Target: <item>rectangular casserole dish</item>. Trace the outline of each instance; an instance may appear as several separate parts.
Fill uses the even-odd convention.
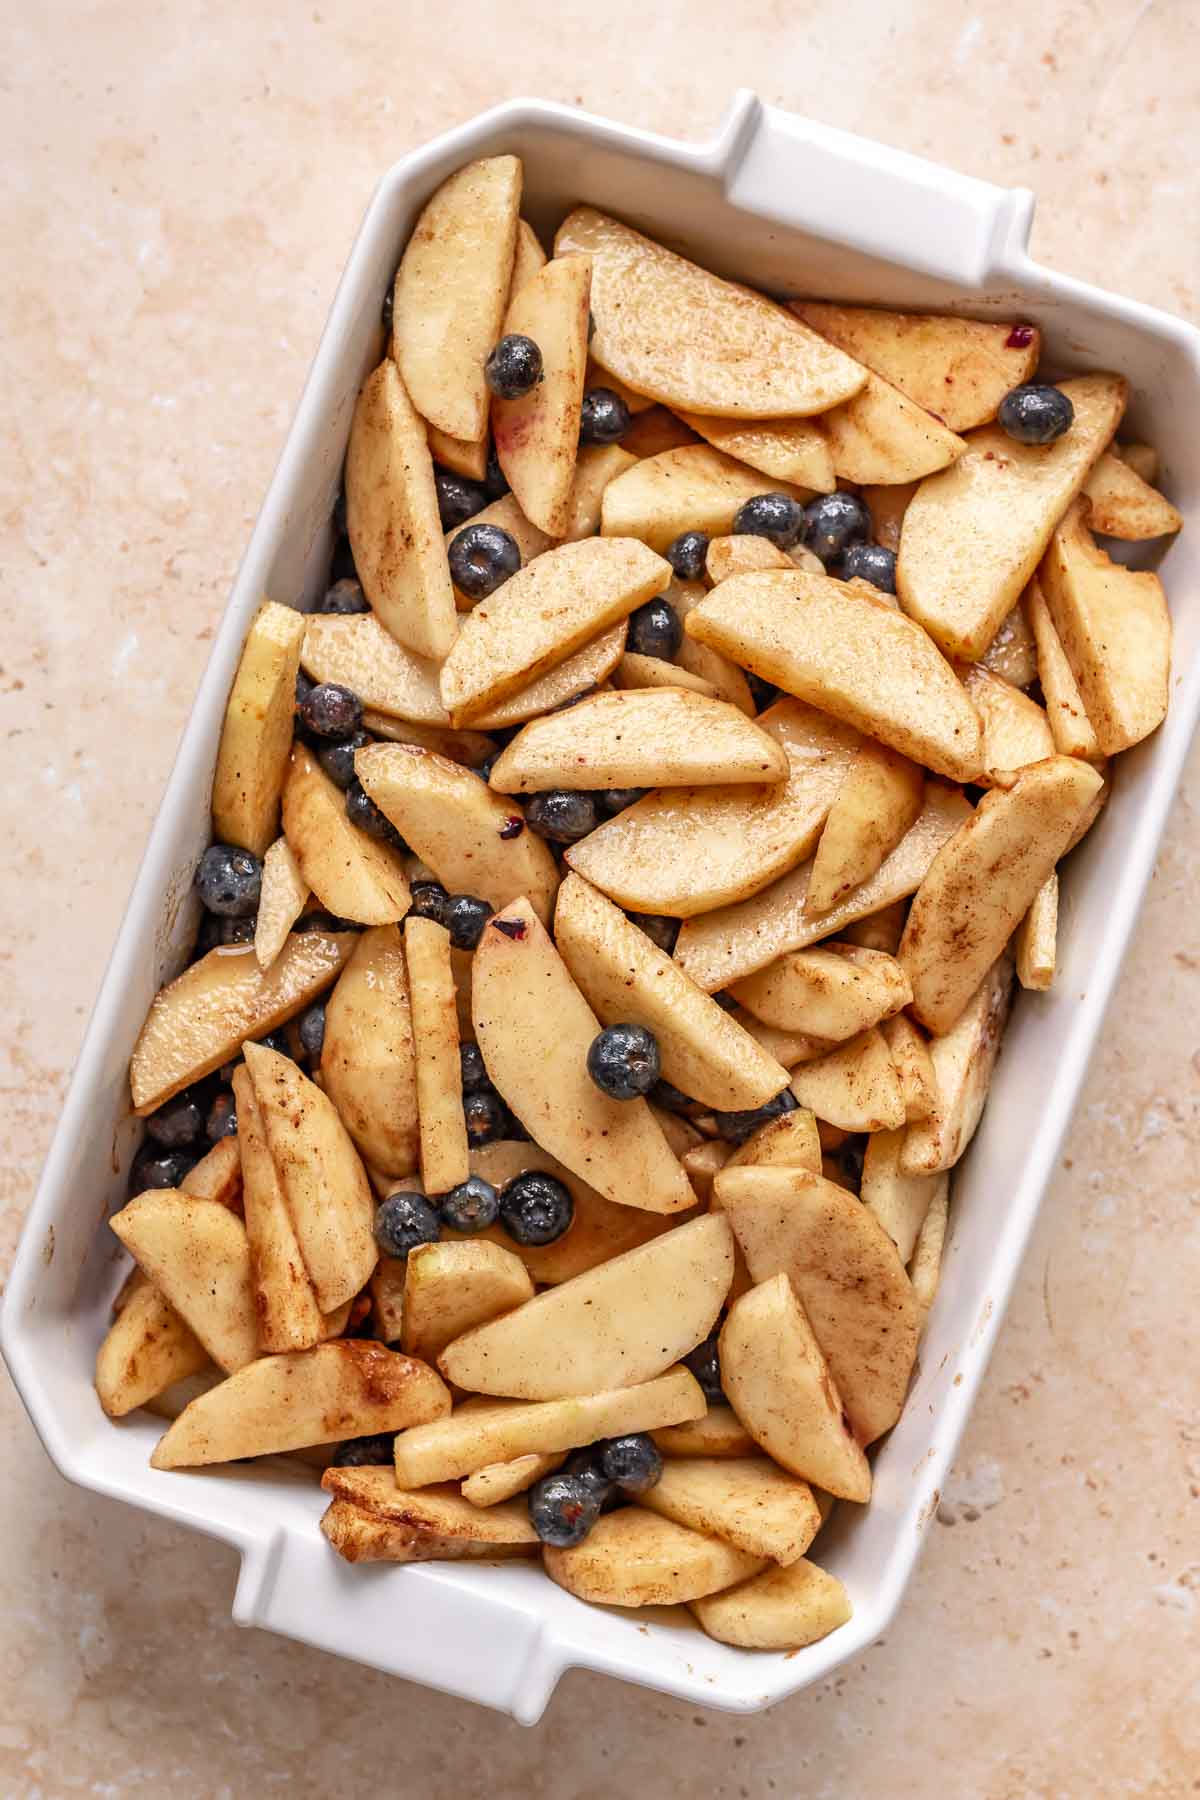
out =
[[[240,1553],[234,1617],[535,1721],[567,1667],[598,1669],[707,1706],[752,1712],[821,1678],[881,1635],[901,1598],[987,1359],[1119,969],[1200,707],[1200,610],[1188,603],[1200,558],[1200,476],[1193,421],[1200,410],[1200,333],[1171,317],[1041,269],[1026,254],[1033,199],[780,112],[741,92],[712,142],[690,147],[545,103],[512,101],[404,158],[384,178],[368,210],[208,664],[93,1015],[0,1314],[0,1348],[50,1456],[70,1480],[211,1534]],[[147,1461],[162,1424],[144,1413],[112,1425],[92,1391],[93,1363],[123,1259],[101,1220],[120,1204],[140,1127],[130,1116],[127,1058],[154,993],[183,963],[197,923],[190,876],[207,839],[210,779],[226,697],[246,629],[262,595],[309,607],[322,590],[331,550],[330,522],[357,386],[381,352],[380,305],[412,221],[434,187],[463,161],[505,150],[524,157],[527,214],[546,241],[569,205],[582,200],[612,211],[714,269],[772,292],[1032,320],[1042,327],[1055,373],[1107,366],[1128,375],[1134,392],[1126,430],[1160,449],[1171,497],[1190,525],[1171,551],[1167,584],[1176,629],[1171,710],[1161,730],[1121,760],[1112,804],[1064,872],[1060,974],[1052,993],[1020,995],[980,1132],[957,1175],[944,1273],[906,1411],[875,1457],[876,1493],[868,1510],[838,1509],[819,1556],[848,1586],[855,1617],[826,1640],[791,1656],[742,1653],[705,1638],[682,1609],[636,1613],[584,1606],[528,1566],[429,1565],[363,1571],[340,1562],[316,1530],[324,1499],[312,1479],[269,1464],[179,1475],[152,1471]]]

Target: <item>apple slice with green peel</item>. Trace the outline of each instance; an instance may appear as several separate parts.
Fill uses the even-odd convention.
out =
[[[736,663],[716,650],[687,635],[686,628],[675,659],[675,667],[707,681],[714,687],[717,697],[735,707],[751,720],[756,719],[757,707],[745,673]],[[703,583],[674,581],[664,597],[682,621],[686,621],[687,616],[706,599],[709,591]]]
[[[510,300],[503,326],[503,335],[520,334],[537,343],[542,355],[542,377],[526,394],[514,399],[493,399],[491,409],[493,441],[500,466],[524,514],[540,529],[557,538],[565,536],[570,522],[587,354],[591,265],[585,255],[551,260]]]
[[[607,538],[557,545],[520,570],[463,620],[461,632],[441,671],[441,694],[455,724],[476,722],[492,708],[561,662],[670,585],[671,566],[635,539]]]
[[[799,1106],[792,1111],[769,1120],[755,1131],[729,1158],[726,1167],[800,1167],[819,1173],[821,1168],[821,1147],[815,1115],[807,1107]]]
[[[153,1284],[194,1333],[214,1361],[228,1374],[254,1360],[258,1354],[256,1319],[247,1231],[242,1221],[227,1208],[171,1189],[158,1189],[139,1194],[109,1220],[111,1228]]]
[[[1056,870],[1047,879],[1037,893],[1016,934],[1015,949],[1018,981],[1023,989],[1034,991],[1046,991],[1052,986],[1056,967],[1057,926],[1059,891],[1058,875]]]
[[[810,1109],[817,1118],[849,1132],[869,1132],[896,1127],[905,1123],[906,1109],[898,1077],[882,1033],[876,1028],[864,1031],[818,1058],[805,1063],[793,1070],[791,1090],[799,1104]]]
[[[431,1536],[452,1542],[458,1540],[470,1546],[535,1549],[539,1541],[529,1519],[527,1506],[494,1503],[488,1510],[481,1509],[451,1486],[433,1486],[411,1491],[398,1487],[392,1466],[328,1467],[320,1485],[338,1501],[352,1505],[369,1517],[414,1533],[419,1539]]]
[[[587,206],[570,212],[556,235],[555,254],[585,252],[593,258],[592,309],[597,323],[592,349],[597,361],[638,391],[669,406],[710,414],[760,419],[821,414],[862,387],[866,371],[771,301],[745,287],[722,280],[621,223]]]
[[[736,1586],[689,1603],[690,1609],[706,1635],[722,1643],[749,1650],[794,1651],[818,1641],[851,1619],[853,1609],[844,1585],[834,1576],[803,1558],[785,1567],[770,1567]]]
[[[484,362],[499,337],[514,271],[523,176],[521,160],[511,154],[477,160],[455,171],[435,192],[418,218],[398,268],[394,284],[392,350],[419,412],[440,430],[461,439],[478,441],[486,437],[489,395],[484,375]],[[527,269],[532,261],[528,244],[521,253]]]
[[[374,1269],[378,1254],[372,1232],[374,1203],[362,1163],[332,1101],[289,1058],[261,1044],[246,1043],[244,1053],[256,1104],[295,1234],[321,1310],[327,1314],[360,1291]]]
[[[245,1366],[219,1385],[190,1402],[160,1441],[150,1462],[157,1469],[207,1465],[355,1437],[397,1431],[447,1416],[451,1399],[443,1381],[427,1365],[362,1339],[339,1339],[299,1352],[262,1358]]]
[[[681,411],[682,422],[715,449],[771,479],[785,484],[785,491],[794,486],[817,492],[833,492],[836,482],[831,454],[820,425],[815,420],[800,418],[770,420],[744,420]]]
[[[843,931],[846,926],[916,892],[941,845],[971,816],[971,806],[959,790],[930,782],[922,814],[874,875],[827,913],[815,919],[805,909],[812,863],[802,864],[750,898],[683,922],[676,945],[675,960],[706,991],[715,992],[773,962],[777,957]]]
[[[267,970],[282,949],[292,927],[303,911],[310,891],[286,838],[280,837],[269,847],[263,859],[261,891],[254,938],[255,957],[261,969]]]
[[[395,364],[389,357],[367,378],[360,392],[352,420],[345,469],[347,525],[356,571],[373,609],[392,636],[420,657],[441,660],[454,643],[457,627],[452,584],[445,556],[432,464],[423,422],[414,407]]]
[[[339,917],[370,925],[395,923],[408,912],[411,900],[401,854],[390,846],[376,841],[352,823],[346,813],[345,797],[302,742],[294,744],[283,792],[283,829],[303,879],[324,907]]]
[[[758,1168],[722,1171],[715,1185],[744,1252],[752,1276],[761,1285],[782,1273],[791,1283],[831,1373],[855,1436],[865,1446],[893,1426],[901,1411],[915,1359],[919,1324],[910,1284],[893,1242],[877,1219],[851,1192],[807,1170]],[[739,1406],[737,1393],[730,1390],[730,1400],[753,1432],[753,1424]]]
[[[500,1140],[471,1150],[471,1171],[501,1189],[517,1175],[532,1170],[552,1175],[570,1189],[574,1207],[572,1222],[562,1237],[545,1246],[516,1244],[499,1223],[478,1234],[479,1238],[515,1252],[538,1285],[556,1285],[659,1236],[674,1225],[674,1219],[608,1200],[547,1152],[528,1140]]]
[[[863,743],[832,806],[815,855],[806,900],[807,909],[814,914],[826,912],[873,875],[919,817],[924,799],[924,774],[920,767],[896,752],[869,740]]]
[[[253,1355],[309,1349],[326,1335],[312,1283],[309,1278],[257,1105],[253,1082],[246,1066],[234,1070],[233,1087],[237,1111],[237,1139],[243,1168],[245,1231],[248,1247],[253,1316],[257,1322],[257,1346]]]
[[[1113,436],[1125,408],[1128,386],[1123,377],[1099,372],[1059,383],[1075,409],[1073,426],[1050,445],[1028,446],[1017,443],[998,425],[986,425],[969,437],[967,451],[951,467],[925,479],[905,513],[897,569],[898,592],[905,611],[928,631],[946,655],[969,663],[980,659],[1036,569],[1055,526]]]
[[[566,528],[561,535],[564,542],[575,542],[592,536],[599,530],[604,492],[610,483],[636,464],[637,458],[619,444],[581,446],[577,455],[574,479],[570,495]]]
[[[719,1339],[722,1380],[736,1414],[757,1444],[783,1468],[838,1497],[863,1502],[871,1495],[871,1469],[844,1416],[842,1401],[814,1333],[785,1272],[756,1285],[732,1305]]]
[[[492,768],[488,783],[496,792],[530,794],[553,788],[586,789],[714,785],[735,782],[775,784],[786,779],[790,768],[780,744],[735,708],[675,689],[595,693],[568,710],[532,721],[501,753]]]
[[[783,491],[801,502],[811,497],[811,490],[774,481],[706,444],[690,444],[642,459],[606,487],[601,508],[601,532],[606,537],[636,537],[660,553],[684,530],[699,530],[710,536],[730,533],[737,510],[748,500],[766,492]]]
[[[1091,503],[1089,522],[1094,531],[1125,541],[1143,541],[1176,533],[1182,528],[1182,515],[1159,492],[1119,455],[1109,450],[1100,457],[1084,485],[1083,493]]]
[[[469,1173],[469,1152],[464,1111],[456,996],[449,931],[430,918],[412,918],[407,922],[403,936],[412,1022],[422,1184],[426,1194],[443,1195],[466,1180]]]
[[[365,746],[355,757],[356,773],[364,788],[414,851],[451,893],[471,893],[500,908],[518,896],[528,896],[540,918],[549,918],[558,884],[558,870],[549,847],[525,826],[520,809],[494,795],[476,774],[431,752],[407,744]]]
[[[533,1298],[535,1286],[518,1255],[488,1241],[468,1240],[419,1245],[407,1256],[401,1346],[407,1353],[433,1365],[446,1346],[470,1330],[507,1313]]]
[[[151,1282],[143,1277],[129,1294],[105,1336],[96,1357],[95,1387],[104,1412],[111,1418],[124,1417],[176,1383],[211,1366],[207,1350],[178,1313]]]
[[[980,718],[983,734],[983,766],[977,778],[978,785],[1010,787],[1020,768],[1055,755],[1055,744],[1045,709],[1019,689],[976,663],[963,672],[963,685]]]
[[[300,662],[313,681],[345,685],[360,697],[365,707],[391,717],[434,727],[449,727],[449,716],[440,699],[438,665],[401,645],[372,613],[343,616],[327,614],[310,616],[306,621]]]
[[[966,450],[966,441],[878,375],[869,372],[866,384],[853,398],[822,416],[820,424],[828,445],[836,475],[841,480],[867,484],[896,485],[920,479],[953,463]]]
[[[590,1006],[604,1025],[635,1022],[650,1028],[658,1042],[664,1078],[701,1104],[725,1111],[757,1109],[786,1086],[787,1071],[766,1053],[730,1015],[700,989],[616,905],[572,873],[559,889],[554,925],[557,948]]]
[[[1103,785],[1103,777],[1090,765],[1072,758],[1052,757],[1022,770],[1010,790],[994,789],[984,796],[972,816],[939,851],[914,898],[897,956],[913,984],[912,1014],[932,1032],[946,1033],[961,1014],[1069,844],[1079,822]]]
[[[542,1455],[530,1453],[504,1462],[493,1463],[477,1470],[462,1483],[461,1492],[463,1497],[476,1507],[489,1508],[526,1492],[536,1482],[560,1467],[565,1458],[562,1454]]]
[[[948,1190],[949,1174],[915,1175],[904,1173],[900,1160],[906,1132],[902,1129],[875,1132],[868,1138],[864,1159],[860,1198],[882,1226],[895,1245],[901,1262],[907,1265],[912,1255],[925,1215],[940,1190]]]
[[[226,707],[213,782],[212,807],[214,838],[263,856],[278,832],[281,792],[293,732],[296,678],[306,624],[304,614],[267,600],[250,626]]]
[[[1036,646],[1037,674],[1041,685],[1047,718],[1058,754],[1099,761],[1102,754],[1098,738],[1085,709],[1077,684],[1051,616],[1039,580],[1035,577],[1030,583],[1023,600]]]
[[[245,1038],[264,1035],[295,1016],[335,979],[357,940],[352,933],[313,933],[292,934],[269,970],[260,970],[251,945],[219,947],[194,963],[156,994],[130,1060],[130,1082],[135,1111],[143,1117],[189,1084],[211,1073],[236,1054]]]
[[[570,867],[625,908],[687,919],[757,892],[809,854],[860,740],[857,732],[796,700],[784,699],[759,716],[756,724],[779,744],[789,761],[789,779],[772,787],[739,785],[654,791],[598,828],[566,852]]]
[[[797,570],[794,574],[763,572],[725,581],[686,617],[685,629],[690,636],[726,654],[765,679],[930,768],[958,780],[973,780],[980,767],[981,748],[979,720],[955,673],[923,630],[882,598],[848,593],[843,582]]]
[[[703,1416],[682,1424],[662,1427],[650,1433],[655,1443],[665,1456],[676,1458],[740,1458],[752,1455],[756,1447],[753,1439],[741,1424],[731,1407],[724,1405],[710,1405]]]
[[[651,1381],[634,1386],[552,1401],[471,1400],[456,1408],[453,1415],[405,1431],[395,1443],[395,1474],[400,1486],[415,1487],[461,1479],[490,1464],[528,1454],[555,1454],[595,1443],[602,1438],[640,1432],[700,1418],[707,1409],[701,1388],[689,1371],[679,1367]]]
[[[627,1607],[675,1605],[722,1590],[761,1570],[763,1559],[635,1506],[619,1509],[598,1519],[583,1542],[566,1549],[547,1547],[544,1552],[544,1568],[552,1580],[583,1601]]]
[[[953,1167],[966,1149],[981,1117],[1011,1002],[1013,974],[1012,957],[1006,952],[993,966],[949,1032],[931,1039],[928,1046],[936,1081],[936,1100],[926,1120],[910,1123],[899,1155],[903,1174],[934,1174]]]
[[[419,1142],[413,1029],[403,942],[399,929],[389,924],[363,932],[327,1003],[320,1067],[325,1089],[364,1159],[389,1176],[407,1175],[419,1165]]]
[[[924,1120],[930,1116],[937,1102],[937,1080],[927,1041],[917,1025],[902,1011],[882,1022],[881,1029],[899,1080],[907,1121]]]
[[[480,714],[476,724],[489,730],[502,730],[562,707],[601,684],[613,673],[621,661],[627,637],[627,622],[623,620],[592,640],[555,667]]]
[[[822,1520],[809,1485],[760,1455],[742,1458],[693,1458],[666,1462],[659,1482],[639,1497],[639,1503],[652,1512],[753,1554],[785,1565],[795,1562],[813,1542]]]
[[[888,954],[851,945],[832,943],[789,954],[731,988],[737,999],[758,1017],[782,1030],[811,1034],[838,1043],[876,1025],[902,1009],[912,998],[911,986],[900,964]]]
[[[617,1102],[600,1091],[587,1072],[587,1052],[601,1026],[527,899],[510,903],[487,924],[473,960],[472,1007],[475,1035],[493,1084],[533,1138],[611,1201],[657,1213],[672,1213],[696,1204],[696,1198],[644,1100]]]
[[[531,522],[525,515],[513,494],[507,493],[444,535],[447,553],[455,537],[463,530],[476,525],[492,524],[507,532],[514,539],[520,552],[522,564],[526,565],[552,545],[554,539]],[[471,613],[479,603],[455,587],[455,602],[458,612]]]
[[[634,691],[642,689],[682,690],[716,700],[721,698],[718,687],[711,681],[679,666],[655,657],[626,652],[612,671],[612,686],[619,690]]]

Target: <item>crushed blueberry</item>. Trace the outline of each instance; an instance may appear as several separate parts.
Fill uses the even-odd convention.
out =
[[[506,818],[504,822],[500,827],[498,834],[502,840],[510,841],[520,836],[525,828],[525,821],[523,816],[519,814],[513,814]]]
[[[515,941],[523,939],[526,933],[525,921],[515,920],[492,919],[491,923],[496,930]]]
[[[210,1144],[214,1144],[226,1136],[236,1136],[238,1127],[235,1097],[227,1088],[216,1094],[209,1108],[205,1124],[205,1134]]]

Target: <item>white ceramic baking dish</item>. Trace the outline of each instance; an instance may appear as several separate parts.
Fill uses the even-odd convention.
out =
[[[230,1542],[242,1555],[233,1616],[506,1711],[536,1721],[564,1669],[584,1665],[709,1706],[754,1711],[825,1675],[884,1631],[907,1582],[990,1350],[1112,989],[1200,707],[1200,497],[1195,421],[1200,411],[1200,333],[1167,316],[1040,269],[1026,254],[1033,196],[992,186],[768,107],[742,92],[712,142],[690,147],[549,104],[519,101],[499,107],[402,160],[383,178],[355,244],[305,391],[218,635],[79,1059],[60,1124],[19,1248],[0,1323],[3,1354],[47,1450],[66,1477]],[[869,1509],[839,1508],[819,1556],[849,1587],[854,1619],[828,1639],[792,1656],[743,1654],[705,1639],[682,1610],[639,1613],[583,1606],[529,1566],[347,1567],[316,1530],[324,1499],[309,1478],[247,1466],[210,1473],[156,1473],[147,1461],[162,1424],[143,1414],[115,1426],[102,1415],[92,1389],[93,1360],[121,1269],[103,1217],[120,1203],[138,1128],[129,1116],[126,1061],[154,991],[181,965],[197,921],[189,880],[207,835],[209,788],[223,706],[247,625],[262,593],[307,607],[320,591],[331,551],[329,523],[357,386],[381,350],[380,305],[415,213],[435,186],[464,160],[505,150],[525,158],[527,214],[547,239],[569,204],[583,200],[613,211],[717,269],[770,291],[1036,320],[1057,368],[1115,367],[1133,381],[1132,431],[1159,446],[1172,499],[1191,520],[1167,567],[1176,638],[1171,714],[1159,733],[1121,761],[1114,798],[1064,876],[1060,974],[1052,994],[1020,996],[981,1129],[957,1180],[943,1277],[906,1412],[875,1458],[876,1488]]]

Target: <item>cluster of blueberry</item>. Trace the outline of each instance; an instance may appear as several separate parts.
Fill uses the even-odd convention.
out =
[[[482,1231],[498,1223],[516,1243],[533,1248],[548,1245],[564,1235],[574,1219],[574,1202],[569,1188],[556,1177],[533,1169],[517,1175],[499,1189],[479,1175],[473,1175],[444,1195],[427,1196],[416,1190],[396,1190],[376,1210],[374,1231],[381,1252],[402,1260],[419,1245],[439,1242],[442,1226],[459,1233]]]

